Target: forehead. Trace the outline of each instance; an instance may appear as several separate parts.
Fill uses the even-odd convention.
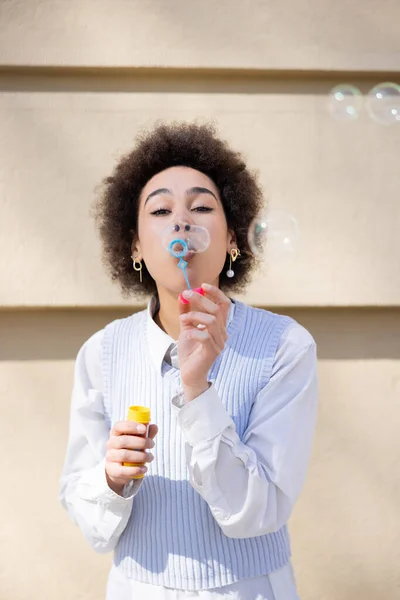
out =
[[[169,189],[174,193],[184,192],[184,191],[193,187],[206,187],[218,195],[218,189],[212,180],[205,174],[189,167],[176,166],[178,167],[172,167],[158,173],[149,180],[143,188],[142,195],[145,195],[156,189],[161,188]]]

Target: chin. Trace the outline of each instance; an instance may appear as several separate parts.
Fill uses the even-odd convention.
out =
[[[163,285],[166,289],[175,294],[178,295],[182,292],[188,288],[187,284],[183,276],[178,278],[176,277],[172,277],[167,281]],[[198,277],[190,276],[190,273],[188,273],[188,278],[192,289],[200,287],[202,283],[207,280]]]
[[[197,269],[197,270],[192,269],[188,268],[187,273],[188,279],[192,288],[196,288],[200,287],[203,282],[213,281],[217,278],[210,277],[210,273],[204,273]],[[187,289],[187,284],[182,274],[180,281],[180,286],[183,287],[180,291]]]
[[[175,294],[178,295],[188,287],[182,271],[177,265],[175,268],[169,268],[160,273],[160,277],[156,278],[160,283],[162,287]],[[199,265],[195,265],[195,260],[192,260],[188,265],[186,271],[191,288],[199,288],[203,282],[214,282],[218,280],[218,274],[210,273],[209,269],[204,269],[199,268]],[[205,266],[203,262],[203,267]]]

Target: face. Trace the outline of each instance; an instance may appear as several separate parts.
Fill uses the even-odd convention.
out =
[[[161,240],[165,228],[178,222],[184,222],[190,225],[202,226],[207,229],[210,237],[210,244],[204,252],[194,254],[188,261],[187,274],[192,288],[199,287],[203,282],[218,285],[220,274],[224,266],[227,254],[233,248],[237,248],[233,232],[229,231],[219,193],[214,183],[203,173],[187,167],[172,167],[155,175],[144,187],[140,199],[138,217],[138,239],[132,244],[132,257],[143,260],[159,291],[163,288],[174,294],[178,294],[187,288],[183,272],[178,266],[178,259],[171,256],[167,249],[163,247]]]

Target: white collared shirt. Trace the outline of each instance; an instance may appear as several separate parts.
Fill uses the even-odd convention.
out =
[[[313,338],[300,324],[292,322],[283,333],[276,354],[270,381],[257,397],[252,408],[252,417],[245,439],[241,440],[234,429],[225,425],[231,422],[214,386],[190,403],[184,404],[181,397],[174,400],[178,422],[182,428],[187,445],[187,461],[191,485],[206,501],[218,523],[234,537],[253,537],[275,530],[287,522],[303,485],[308,465],[316,418],[317,394],[316,350]],[[94,549],[102,553],[114,549],[132,511],[134,496],[139,492],[141,483],[137,480],[126,486],[121,497],[108,487],[105,475],[105,454],[109,431],[104,418],[101,345],[104,329],[95,334],[83,345],[76,360],[74,386],[71,408],[69,440],[61,481],[60,500]],[[127,579],[114,566],[110,574],[107,600],[145,598],[146,589],[151,600],[168,600],[200,597],[204,600],[220,599],[222,591],[231,597],[243,600],[296,600],[297,596],[291,563],[279,570],[263,577],[240,581],[225,588],[196,592],[174,591],[142,583]],[[151,358],[161,374],[164,359],[178,368],[177,342],[160,329],[153,319],[157,304],[153,298],[148,307],[148,335]],[[263,513],[257,514],[260,496],[265,498]],[[232,301],[228,317],[228,325],[234,317],[235,306]],[[213,413],[212,424],[206,416]]]

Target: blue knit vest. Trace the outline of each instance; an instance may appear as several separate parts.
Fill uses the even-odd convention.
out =
[[[185,442],[171,400],[180,388],[179,370],[164,363],[162,373],[158,372],[150,356],[146,331],[147,311],[142,311],[127,318],[115,321],[106,327],[103,343],[103,366],[105,411],[110,424],[126,418],[128,406],[135,404],[148,405],[151,410],[152,420],[159,428],[153,462],[134,501],[131,516],[115,550],[114,562],[127,577],[144,582],[176,589],[197,590],[225,586],[242,579],[264,575],[284,566],[290,558],[290,542],[286,525],[276,532],[253,538],[235,539],[226,537],[214,519],[207,504],[190,485],[185,455]],[[210,370],[209,380],[213,382],[242,439],[245,432],[254,400],[270,379],[274,358],[281,336],[291,319],[236,302],[234,317],[228,328],[228,339],[225,348]]]

